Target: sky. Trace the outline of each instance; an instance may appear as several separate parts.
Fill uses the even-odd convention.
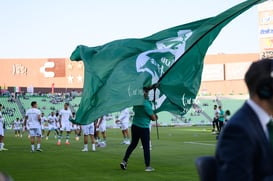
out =
[[[164,29],[209,17],[215,16],[229,8],[243,1],[241,0],[189,0],[191,1],[182,0],[95,0],[0,0],[0,58],[68,58],[76,47],[81,44],[89,46],[98,46],[114,40],[128,38],[142,38],[148,36]],[[209,49],[207,54],[229,53],[259,53],[258,22],[258,10],[256,5],[250,9],[236,18],[223,29]]]

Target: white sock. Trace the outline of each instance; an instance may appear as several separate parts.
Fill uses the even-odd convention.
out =
[[[31,145],[31,150],[34,151],[34,144]]]
[[[84,144],[84,149],[88,149],[88,144]]]
[[[37,149],[40,149],[40,144],[37,144]]]
[[[3,149],[3,143],[0,143],[0,149]]]
[[[92,144],[92,150],[96,150],[95,144]]]

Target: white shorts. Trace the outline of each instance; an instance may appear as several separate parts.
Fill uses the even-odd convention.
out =
[[[94,132],[95,128],[94,123],[90,123],[92,124],[82,126],[83,134],[86,135],[94,135]]]
[[[59,129],[62,131],[66,130],[67,131],[71,131],[71,126],[70,122],[62,122],[62,127]]]
[[[13,130],[15,131],[19,131],[20,129],[20,127],[14,127]]]
[[[74,125],[76,129],[76,130],[80,130],[80,125]]]
[[[4,136],[4,131],[3,126],[0,125],[0,136]]]
[[[49,123],[48,127],[48,130],[53,131],[51,130],[56,130],[58,128],[54,125],[50,125]]]
[[[39,128],[31,128],[30,127],[29,132],[30,137],[32,137],[39,136],[37,137],[41,136],[41,129]]]
[[[129,127],[129,122],[127,121],[122,121],[121,124],[121,130],[127,130]]]
[[[106,121],[104,122],[102,122],[99,127],[98,130],[101,132],[105,132],[106,130]]]

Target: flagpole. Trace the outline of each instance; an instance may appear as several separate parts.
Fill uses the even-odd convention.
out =
[[[154,110],[156,110],[156,104],[155,100],[156,96],[155,93],[156,95],[156,87],[155,85],[153,89],[154,91],[154,96],[153,100],[154,106]],[[159,136],[158,123],[157,118],[156,120],[156,124],[157,136],[158,141],[159,140]]]

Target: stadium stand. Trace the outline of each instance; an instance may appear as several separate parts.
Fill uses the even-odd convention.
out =
[[[159,126],[181,126],[204,125],[211,125],[211,119],[214,116],[213,105],[217,104],[222,106],[224,110],[229,110],[233,114],[243,103],[246,100],[242,98],[239,99],[226,97],[204,96],[202,97],[198,97],[194,102],[199,106],[196,108],[192,107],[186,114],[182,116],[169,113],[170,112],[161,112],[157,114],[159,118],[158,123]],[[4,117],[9,127],[13,121],[18,117],[21,118],[25,115],[25,110],[29,109],[32,101],[37,101],[38,107],[47,117],[52,111],[56,112],[62,109],[65,102],[69,102],[71,106],[71,111],[77,111],[80,105],[81,97],[77,96],[70,97],[69,94],[41,95],[36,94],[34,95],[20,95],[17,99],[13,99],[9,96],[0,96],[0,103],[3,104],[4,108],[2,111]],[[119,115],[119,112],[118,112],[108,114],[107,120],[107,127],[113,128],[117,128],[119,127],[115,122]],[[132,108],[130,108],[131,114],[133,116]],[[155,126],[155,122],[152,122],[153,126]]]
[[[29,109],[32,101],[36,101],[38,104],[38,109],[40,109],[47,117],[53,110],[54,112],[58,111],[63,108],[63,107],[65,100],[58,96],[57,97],[41,96],[29,96],[27,97],[19,97],[20,100],[22,104],[25,109],[25,110]]]
[[[22,115],[20,111],[17,103],[9,97],[0,97],[0,102],[3,106],[2,110],[2,114],[5,120],[6,128],[11,128],[11,125],[14,120],[18,117],[20,120],[22,117]]]

